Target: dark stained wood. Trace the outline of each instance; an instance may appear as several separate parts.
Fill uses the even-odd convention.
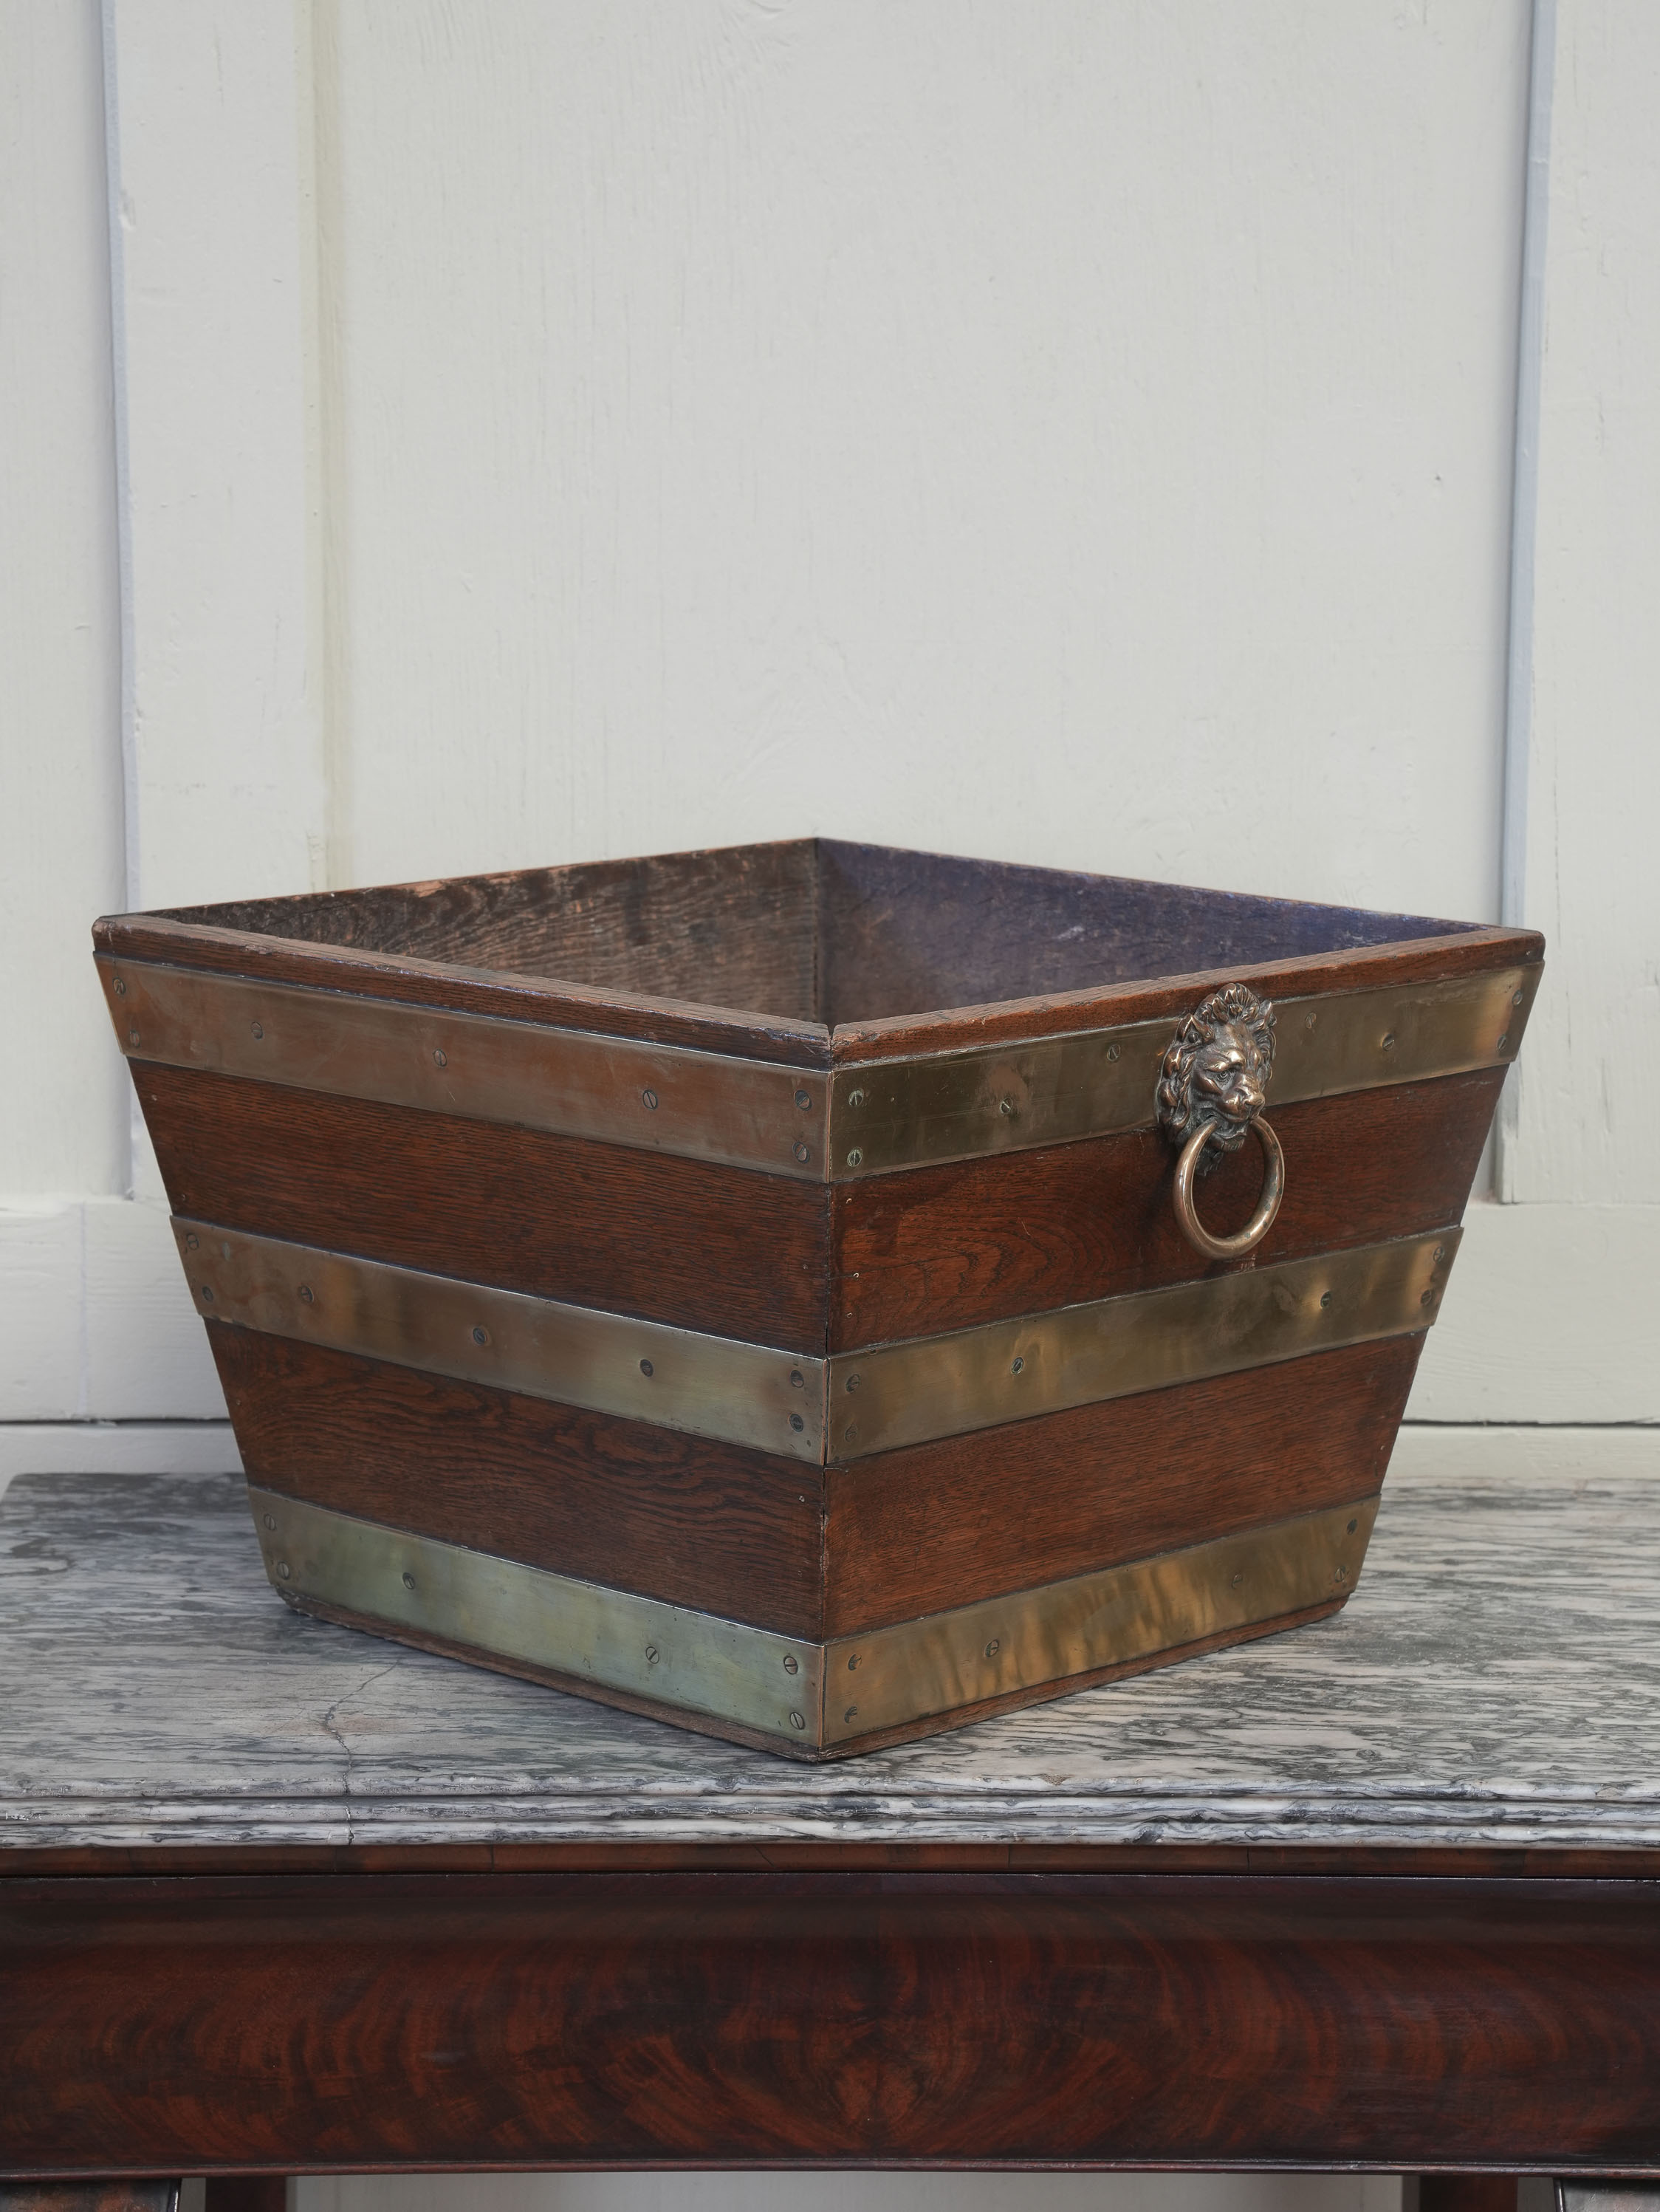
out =
[[[285,2212],[287,2196],[286,2178],[280,2174],[213,2175],[207,2179],[204,2195],[204,2212]]]
[[[0,1882],[0,1943],[8,1998],[0,2013],[0,2164],[28,2170],[421,2168],[765,2161],[1481,2166],[1579,2172],[1660,2168],[1660,1924],[1653,1884],[1183,1875],[709,1875],[198,1879]]]
[[[1431,2174],[1419,2178],[1418,2212],[1517,2212],[1518,2181],[1512,2174]]]
[[[1101,990],[1162,975],[1240,969],[1469,933],[1469,924],[822,839],[819,843],[821,1015],[834,1026],[853,1026],[1056,994]]]
[[[1193,1250],[1178,1228],[1171,1200],[1172,1149],[1159,1132],[1147,1130],[888,1175],[836,1188],[831,1348],[839,1352],[1221,1273]],[[1275,1108],[1272,1120],[1287,1156],[1286,1194],[1277,1222],[1254,1256],[1256,1265],[1448,1226],[1461,1219],[1506,1071],[1499,1069]],[[1227,1158],[1199,1188],[1203,1218],[1222,1235],[1247,1222],[1259,1196],[1263,1161],[1251,1144]]]
[[[174,1209],[220,1224],[798,1352],[822,1352],[828,1291],[828,1188],[658,1153],[144,1063],[131,1071]]]
[[[1380,1488],[1423,1339],[1415,1335],[1307,1357],[1251,1372],[1059,1413],[994,1430],[888,1452],[827,1471],[825,1636],[851,1634],[1368,1496]]]
[[[812,1466],[657,1427],[421,1374],[216,1322],[208,1329],[250,1480],[352,1515],[808,1638],[819,1635],[822,1472]]]

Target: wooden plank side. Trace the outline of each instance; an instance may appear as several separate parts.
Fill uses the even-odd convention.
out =
[[[1388,945],[1297,956],[1130,980],[1112,985],[857,1021],[838,1022],[833,1033],[833,1060],[836,1066],[1009,1043],[1158,1018],[1176,1023],[1225,981],[1241,980],[1272,1000],[1452,981],[1520,963],[1536,964],[1543,960],[1544,939],[1535,932],[1486,927]]]
[[[209,1331],[249,1480],[331,1510],[805,1638],[819,1638],[822,1474],[811,1466],[655,1426],[466,1384],[214,1322]]]
[[[827,1323],[829,1194],[826,1187],[645,1151],[136,1061],[131,1070],[175,1212],[238,1229],[807,1353],[822,1352]]]
[[[741,1008],[814,1021],[816,877],[812,842],[797,841],[544,868],[307,896],[174,909],[148,919],[585,985],[592,988]]]
[[[1423,1339],[1417,1334],[1310,1356],[1277,1366],[1102,1403],[877,1455],[829,1470],[826,1488],[825,1637],[850,1635],[1372,1494],[1381,1486]]]
[[[1520,2166],[1548,2172],[1657,2171],[1652,2085],[1660,2072],[1660,1933],[1649,1882],[1223,1875],[707,1872],[11,1881],[0,1897],[8,1989],[0,2050],[11,2091],[0,2119],[0,2159],[15,2171],[444,2169],[820,2163],[1238,2166]]]
[[[1181,1235],[1171,1200],[1174,1153],[1160,1132],[1145,1130],[855,1181],[835,1187],[830,1350],[840,1352],[1197,1279],[1215,1270]],[[1275,1108],[1270,1117],[1286,1154],[1286,1194],[1278,1218],[1253,1258],[1257,1265],[1456,1224],[1463,1212],[1506,1070],[1496,1069]],[[1235,1233],[1248,1220],[1260,1192],[1261,1151],[1249,1143],[1198,1185],[1203,1219],[1220,1234]]]

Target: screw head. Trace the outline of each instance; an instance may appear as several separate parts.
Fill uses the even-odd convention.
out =
[[[193,1251],[199,1249],[199,1239],[195,1233],[191,1232],[187,1234],[185,1240],[187,1249]]]
[[[849,1094],[847,1102],[850,1107],[855,1109],[861,1107],[864,1102],[864,1094],[862,1088],[855,1088]]]
[[[1435,1295],[1434,1290],[1427,1287],[1421,1295],[1421,1306],[1427,1307],[1433,1304]]]
[[[1112,1042],[1107,1045],[1106,1056],[1109,1062],[1117,1062],[1120,1057],[1120,1048],[1117,1042]]]
[[[1013,1099],[1006,1096],[999,1101],[999,1110],[1001,1115],[1007,1118],[1012,1118],[1015,1111]]]
[[[1000,1650],[1000,1640],[994,1637],[984,1646],[984,1656],[988,1658],[994,1658]]]
[[[267,1513],[263,1516],[264,1527],[270,1531],[275,1531],[276,1524],[274,1515]]]
[[[798,1433],[804,1430],[804,1418],[798,1413],[791,1413],[790,1417],[790,1425],[792,1431]]]
[[[1348,1579],[1348,1571],[1346,1565],[1339,1565],[1335,1571],[1334,1580],[1341,1583]]]
[[[846,1163],[849,1167],[857,1168],[862,1164],[863,1154],[859,1148],[854,1147],[848,1152],[846,1158]]]
[[[1512,1003],[1513,1006],[1519,1007],[1524,1002],[1524,993],[1519,989],[1513,994]]]
[[[804,1377],[800,1369],[791,1370],[790,1379],[791,1386],[798,1389],[804,1388]]]
[[[413,1592],[415,1588],[415,1578],[409,1571],[406,1570],[403,1572],[401,1578],[403,1584],[407,1590]]]
[[[280,1577],[284,1580],[289,1579],[291,1575],[291,1570],[288,1563],[285,1560],[279,1560],[276,1564],[276,1571]]]
[[[124,997],[127,994],[127,987],[125,981],[118,975],[112,981],[112,988],[117,997]]]
[[[1322,1310],[1329,1310],[1333,1303],[1333,1293],[1329,1290],[1322,1294],[1319,1302]]]
[[[793,1154],[798,1164],[806,1164],[810,1158],[809,1149],[805,1143],[798,1140],[793,1145]]]
[[[1315,1011],[1311,1011],[1305,1016],[1304,1025],[1306,1030],[1312,1030],[1317,1026],[1318,1014]]]
[[[1018,1356],[1013,1360],[1011,1372],[1015,1375],[1021,1374],[1023,1370],[1025,1364],[1023,1357]]]
[[[793,1654],[786,1654],[784,1658],[783,1663],[785,1672],[794,1676],[798,1671],[798,1662]]]
[[[204,1285],[201,1288],[200,1296],[204,1302],[212,1303],[215,1295],[210,1286]]]
[[[654,1665],[658,1662],[659,1654],[657,1648],[653,1644],[649,1644],[645,1647],[645,1656],[648,1665]]]
[[[1499,1036],[1497,1048],[1501,1051],[1505,1050],[1508,1046],[1510,1041],[1507,1032]]]
[[[795,1103],[798,1109],[804,1111],[809,1110],[812,1103],[810,1094],[805,1090],[798,1089],[795,1094]]]
[[[855,1392],[861,1387],[862,1375],[856,1371],[847,1375],[845,1386],[846,1391],[850,1393]]]
[[[251,1024],[251,1034],[254,1039],[262,1040],[264,1034],[262,1023],[256,1021]]]
[[[1384,1034],[1381,1041],[1381,1048],[1386,1052],[1395,1050],[1396,1044],[1396,1039],[1393,1031]]]
[[[314,1302],[314,1293],[309,1285],[302,1285],[299,1287],[298,1295],[301,1302],[309,1305]]]
[[[844,1716],[845,1723],[850,1723],[857,1717],[857,1705],[850,1705],[845,1711]]]
[[[433,1054],[433,1062],[438,1067],[442,1068],[447,1065],[447,1054],[440,1048],[434,1048]]]
[[[1351,1518],[1347,1524],[1347,1531],[1350,1534],[1355,1533],[1358,1525],[1356,1518]]]
[[[140,1035],[136,1028],[130,1028],[128,1033],[130,1045],[136,1047],[140,1043]]]
[[[850,1672],[857,1670],[860,1662],[860,1655],[853,1653],[849,1656],[847,1662],[847,1668]]]
[[[789,1717],[791,1726],[798,1730],[804,1729],[806,1724],[804,1716],[798,1711],[791,1711]]]
[[[1442,1263],[1445,1257],[1445,1249],[1444,1245],[1438,1245],[1433,1251],[1433,1257],[1434,1263],[1439,1264]]]
[[[641,1092],[642,1102],[647,1109],[656,1111],[659,1103],[657,1095],[653,1089],[646,1088]]]
[[[650,1378],[654,1375],[654,1363],[648,1358],[642,1358],[639,1363],[639,1370],[644,1376]]]
[[[856,1425],[850,1424],[844,1430],[844,1441],[851,1444],[857,1440],[858,1431]]]
[[[1239,1587],[1243,1580],[1243,1571],[1235,1571],[1231,1577],[1231,1587]]]
[[[471,1331],[472,1339],[476,1345],[482,1346],[488,1346],[491,1340],[488,1330],[482,1325],[475,1325]]]

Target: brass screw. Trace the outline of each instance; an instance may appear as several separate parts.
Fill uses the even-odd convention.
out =
[[[215,1294],[211,1287],[204,1285],[201,1288],[200,1295],[204,1302],[213,1303]]]
[[[1120,1048],[1115,1042],[1107,1045],[1106,1056],[1110,1062],[1117,1062],[1120,1057]]]
[[[1435,1294],[1433,1287],[1425,1290],[1421,1296],[1421,1306],[1427,1307],[1433,1303]]]
[[[130,1028],[128,1033],[130,1043],[135,1047],[138,1046],[140,1040],[139,1031],[135,1028]]]
[[[1355,1533],[1357,1527],[1357,1520],[1352,1517],[1347,1524],[1348,1533],[1352,1534]]]
[[[1513,1006],[1518,1007],[1523,1004],[1524,994],[1523,991],[1518,989],[1513,994],[1512,1002]]]
[[[199,1240],[197,1235],[192,1232],[187,1234],[185,1240],[187,1249],[193,1251],[199,1249]]]
[[[1243,1571],[1234,1572],[1231,1578],[1231,1586],[1237,1588],[1243,1581]]]
[[[984,1647],[984,1656],[988,1658],[996,1657],[1000,1649],[1000,1640],[993,1637]]]
[[[1322,1294],[1319,1303],[1322,1310],[1327,1310],[1330,1308],[1333,1303],[1333,1293],[1328,1290]]]
[[[857,1705],[851,1705],[845,1711],[844,1716],[845,1723],[850,1723],[857,1717]]]
[[[1385,1051],[1391,1051],[1396,1048],[1396,1040],[1393,1031],[1384,1035],[1381,1041],[1381,1048]]]
[[[805,1718],[799,1711],[792,1711],[789,1717],[791,1726],[799,1730],[805,1729]]]
[[[806,1164],[810,1156],[809,1148],[804,1142],[797,1141],[793,1147],[794,1157],[799,1164]]]
[[[301,1285],[299,1289],[298,1295],[301,1302],[309,1305],[314,1302],[314,1295],[310,1286],[306,1285]]]
[[[445,1067],[447,1064],[447,1054],[440,1048],[435,1048],[433,1054],[434,1064],[440,1068]]]
[[[856,1146],[849,1152],[846,1157],[848,1167],[857,1168],[862,1163],[862,1151]]]
[[[804,1090],[797,1090],[795,1094],[795,1103],[799,1109],[805,1111],[809,1110],[812,1103],[810,1094]]]
[[[1348,1571],[1345,1565],[1339,1565],[1335,1571],[1334,1580],[1339,1583],[1346,1581],[1348,1575]]]
[[[862,1089],[857,1088],[850,1092],[847,1102],[850,1107],[856,1109],[861,1107],[864,1102],[864,1094]]]
[[[1312,1030],[1317,1025],[1318,1015],[1316,1012],[1311,1011],[1306,1015],[1304,1024],[1306,1030]]]
[[[1000,1101],[999,1109],[1002,1115],[1009,1118],[1014,1117],[1015,1107],[1012,1098],[1004,1096]]]
[[[653,1644],[649,1644],[645,1647],[645,1655],[648,1665],[654,1665],[658,1662],[659,1655],[657,1648]]]
[[[290,1578],[291,1570],[288,1563],[285,1560],[279,1560],[276,1564],[278,1575],[281,1578],[286,1580]]]
[[[412,1573],[406,1569],[403,1573],[401,1577],[403,1583],[406,1589],[413,1592],[415,1588],[415,1580]]]
[[[127,987],[124,980],[118,976],[112,979],[112,988],[117,997],[124,997],[127,994]]]
[[[1508,1032],[1499,1036],[1497,1049],[1502,1051],[1507,1048],[1509,1042]]]
[[[653,1089],[647,1088],[642,1091],[642,1102],[648,1110],[657,1110],[659,1103],[657,1095]]]
[[[850,1443],[857,1441],[858,1431],[856,1425],[850,1425],[844,1430],[844,1441]]]
[[[649,1358],[642,1358],[639,1364],[639,1370],[644,1376],[650,1378],[654,1375],[654,1364]]]
[[[488,1345],[490,1340],[489,1332],[482,1325],[475,1325],[471,1331],[472,1339],[476,1345],[482,1346]]]
[[[264,1525],[268,1530],[274,1531],[276,1525],[275,1516],[268,1513],[264,1516]]]
[[[799,1369],[791,1370],[790,1380],[792,1387],[800,1388],[804,1388],[804,1376]]]
[[[845,1388],[850,1393],[857,1391],[861,1385],[862,1376],[857,1371],[849,1374],[846,1379]]]
[[[792,1413],[790,1417],[790,1425],[793,1431],[799,1432],[803,1431],[804,1428],[804,1420],[803,1416],[797,1413]]]
[[[1025,1363],[1023,1358],[1017,1356],[1012,1363],[1012,1373],[1018,1375],[1023,1371]]]
[[[262,1040],[264,1035],[263,1025],[256,1020],[251,1025],[251,1034],[254,1039]]]
[[[793,1654],[786,1654],[784,1658],[783,1664],[785,1671],[792,1676],[798,1672],[798,1663]]]
[[[1433,1258],[1434,1262],[1439,1265],[1445,1259],[1445,1249],[1444,1245],[1439,1245],[1433,1250]]]
[[[856,1670],[860,1663],[860,1655],[854,1653],[849,1656],[847,1662],[847,1668],[850,1672]]]

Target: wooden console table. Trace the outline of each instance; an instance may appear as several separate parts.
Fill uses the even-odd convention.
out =
[[[21,2177],[758,2163],[1342,2167],[1660,2173],[1660,1483],[1390,1486],[1359,1594],[1343,1613],[1297,1632],[839,1766],[805,1769],[294,1616],[266,1589],[239,1484],[222,1480],[20,1479],[0,1510],[0,2172]]]

